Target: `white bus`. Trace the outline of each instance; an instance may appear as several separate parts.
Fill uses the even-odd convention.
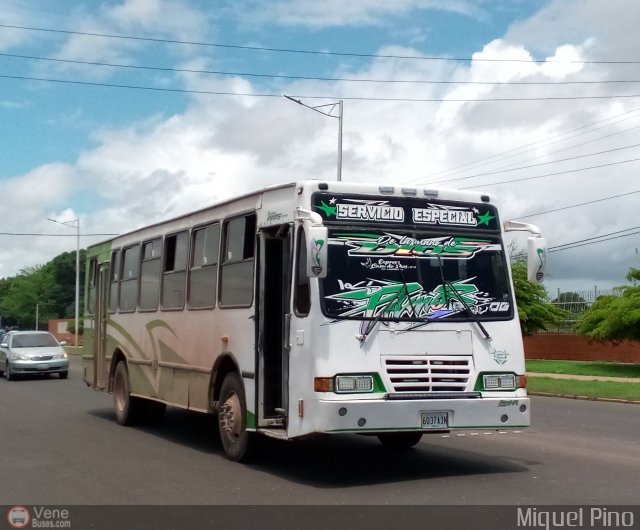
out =
[[[248,458],[262,435],[288,440],[315,433],[357,433],[377,436],[386,446],[399,448],[415,446],[423,434],[468,429],[520,429],[530,425],[530,405],[526,390],[524,353],[509,264],[503,240],[504,230],[529,230],[529,276],[541,280],[546,253],[543,240],[535,226],[501,222],[492,197],[478,192],[386,186],[340,182],[307,181],[272,187],[131,232],[87,249],[84,379],[92,388],[112,392],[117,422],[125,425],[160,416],[167,405],[216,414],[225,456],[238,461]]]

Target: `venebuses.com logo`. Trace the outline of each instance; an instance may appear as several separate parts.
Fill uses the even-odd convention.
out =
[[[7,514],[7,520],[11,528],[19,529],[24,528],[28,526],[31,520],[31,516],[29,511],[26,507],[22,506],[14,506],[10,508]]]
[[[62,508],[52,508],[41,506],[33,506],[30,508],[21,505],[17,505],[10,508],[7,513],[7,520],[11,528],[17,529],[30,528],[71,528],[70,514],[68,509]]]

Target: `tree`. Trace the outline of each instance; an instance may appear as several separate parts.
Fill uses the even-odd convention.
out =
[[[3,325],[16,325],[29,328],[34,327],[37,307],[39,324],[45,324],[49,319],[66,318],[73,318],[75,314],[75,300],[76,256],[75,251],[61,254],[43,266],[34,267],[21,270],[17,276],[0,280],[0,313]],[[86,250],[80,250],[79,299],[79,315],[83,314],[84,261],[86,254]]]
[[[38,326],[45,323],[50,319],[56,317],[53,301],[58,293],[59,289],[54,280],[50,270],[42,266],[24,269],[16,276],[10,279],[9,285],[0,303],[0,314],[8,316],[20,327],[33,328],[36,324],[36,314],[38,314]]]
[[[618,341],[626,339],[633,340],[640,340],[640,269],[631,268],[626,277],[633,285],[616,287],[621,291],[621,296],[601,296],[593,304],[580,318],[576,327],[577,332],[597,340],[607,340]]]
[[[521,327],[523,334],[528,335],[536,332],[545,330],[549,327],[558,325],[565,318],[566,312],[553,305],[548,302],[548,296],[546,290],[542,284],[534,283],[527,280],[527,266],[520,258],[512,264],[512,271],[514,283],[515,293]]]

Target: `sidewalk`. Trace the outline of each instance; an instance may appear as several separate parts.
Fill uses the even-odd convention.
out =
[[[586,375],[579,375],[563,374],[549,373],[531,372],[526,375],[531,378],[540,377],[558,379],[569,379],[587,381],[601,381],[627,383],[640,383],[640,378],[610,377]]]

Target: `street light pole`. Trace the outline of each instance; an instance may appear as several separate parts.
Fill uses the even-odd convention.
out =
[[[77,231],[76,236],[76,248],[75,295],[75,335],[74,340],[75,350],[76,354],[78,350],[79,334],[79,294],[80,290],[79,288],[80,266],[79,252],[80,248],[80,218],[64,222],[48,218],[48,220],[58,224],[61,224],[69,227],[73,227],[73,223],[75,223],[75,227]]]
[[[343,100],[337,101],[339,102],[316,106],[310,106],[295,98],[285,95],[284,96],[285,98],[305,107],[332,118],[337,118],[339,122],[338,141],[338,149],[337,176],[337,180],[341,182],[342,170],[342,147],[343,125]],[[334,115],[333,113],[337,106],[338,110],[338,116]],[[330,107],[328,111],[320,110],[325,108]]]

